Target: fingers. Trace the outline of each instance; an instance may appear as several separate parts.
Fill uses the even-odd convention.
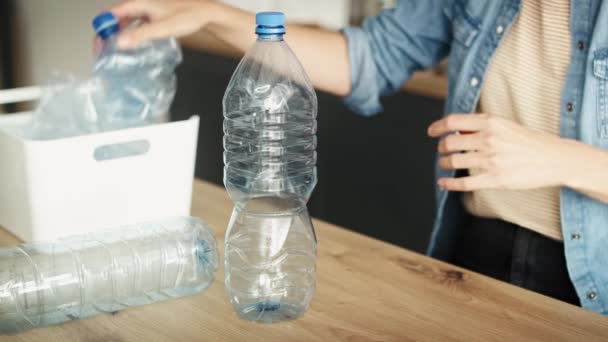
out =
[[[129,17],[124,17],[120,19],[119,20],[119,25],[121,29],[122,30],[128,27],[136,21],[138,19],[136,19]]]
[[[128,25],[136,18],[145,18],[149,20],[156,20],[162,16],[164,12],[162,6],[159,2],[150,0],[130,0],[117,5],[110,10],[119,20],[123,29]],[[155,23],[152,28],[146,25],[121,33],[118,40],[118,44],[119,48],[126,49],[136,48],[146,40],[159,38],[163,38],[166,36],[159,33]]]
[[[456,178],[440,178],[438,181],[438,186],[444,190],[453,191],[463,191],[467,192],[472,191],[493,187],[493,179],[488,173],[484,173],[479,175]]]
[[[467,169],[476,168],[484,168],[487,160],[487,156],[479,152],[470,152],[468,153],[456,153],[441,157],[438,162],[439,166],[444,169],[451,170]]]
[[[467,151],[482,150],[484,141],[483,137],[481,133],[474,133],[470,134],[452,134],[447,136],[440,141],[438,145],[438,150],[440,154],[445,154],[462,151]]]
[[[127,22],[131,19],[144,19],[145,24],[127,30],[123,30],[118,39],[118,44],[119,48],[126,49],[136,48],[146,41],[174,37],[181,37],[195,32],[208,23],[212,16],[209,12],[209,8],[213,8],[212,2],[202,1],[180,1],[158,0],[129,0],[111,9],[112,13],[123,23]]]
[[[118,40],[118,46],[122,49],[128,49],[135,48],[147,41],[172,37],[173,36],[179,36],[183,33],[182,30],[183,24],[176,18],[168,18],[145,24],[136,28],[126,31],[120,34]]]
[[[118,5],[112,8],[111,11],[118,19],[131,18],[146,17],[152,20],[154,20],[162,16],[163,12],[162,4],[156,1],[146,0],[129,0]]]
[[[435,122],[428,127],[428,135],[432,137],[439,137],[450,132],[463,131],[479,131],[486,127],[488,115],[484,114],[450,114],[444,118]]]

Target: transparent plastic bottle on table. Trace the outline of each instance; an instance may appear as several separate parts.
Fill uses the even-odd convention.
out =
[[[121,29],[117,18],[110,12],[104,12],[93,19],[93,26],[98,36],[102,41],[102,48],[93,66],[93,73],[99,80],[104,88],[103,92],[97,91],[94,100],[98,114],[99,126],[102,131],[126,128],[167,121],[169,109],[176,90],[176,77],[174,71],[177,66],[182,60],[181,50],[175,39],[164,39],[147,42],[137,48],[125,50],[117,48],[117,38]],[[136,21],[132,26],[138,26]]]
[[[225,283],[231,303],[242,318],[263,322],[273,322],[298,318],[308,309],[315,289],[316,275],[316,236],[305,204],[316,184],[316,133],[317,97],[304,69],[283,39],[285,18],[282,13],[266,12],[256,14],[257,40],[242,60],[233,75],[223,99],[224,119],[224,183],[235,205],[225,238]]]
[[[196,294],[210,286],[218,269],[219,259],[216,243],[211,231],[204,221],[192,217],[181,217],[143,224],[124,227],[119,230],[113,230],[63,239],[56,242],[27,244],[16,247],[0,248],[0,334],[11,334],[30,329],[95,315],[106,312],[114,312],[130,306],[137,306],[183,296]]]

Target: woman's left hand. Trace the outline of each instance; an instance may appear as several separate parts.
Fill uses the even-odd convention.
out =
[[[448,135],[437,144],[440,155],[439,166],[445,169],[481,169],[480,174],[458,178],[440,178],[437,185],[446,190],[459,191],[469,191],[492,188],[499,189],[525,189],[564,185],[570,172],[569,168],[577,158],[572,158],[576,152],[576,142],[542,132],[532,130],[505,118],[487,114],[452,114],[429,125],[428,135],[437,138]]]

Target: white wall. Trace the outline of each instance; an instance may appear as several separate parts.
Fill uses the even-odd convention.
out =
[[[300,0],[223,0],[223,2],[238,7],[252,11],[279,11],[284,12],[288,21],[312,24],[317,24],[320,26],[332,29],[339,29],[347,25],[349,21],[349,12],[350,0],[308,0],[304,1]]]
[[[44,83],[53,70],[71,71],[82,77],[87,74],[92,60],[92,41],[94,33],[91,27],[91,19],[101,11],[110,7],[118,1],[112,0],[17,0],[16,5],[18,26],[17,31],[17,37],[19,48],[17,63],[18,84],[22,86]]]

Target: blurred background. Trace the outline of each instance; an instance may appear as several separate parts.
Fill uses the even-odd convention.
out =
[[[435,142],[426,137],[426,126],[441,116],[447,85],[443,73],[440,69],[419,73],[396,95],[383,99],[385,113],[369,118],[359,117],[347,109],[338,98],[319,91],[318,154],[319,183],[308,205],[313,216],[415,251],[423,252],[428,241],[434,214],[433,166]],[[92,30],[89,24],[95,15],[119,2],[115,0],[2,0],[0,4],[0,85],[1,89],[44,84],[54,70],[69,71],[85,78],[92,62]],[[221,98],[239,59],[214,50],[198,51],[184,48],[184,62],[178,70],[178,91],[172,110],[172,120],[182,120],[195,113],[201,115],[196,177],[222,185],[222,115]],[[284,11],[289,21],[335,30],[348,25],[358,25],[367,17],[394,6],[398,0],[307,0],[225,0],[229,4],[253,11],[266,10]],[[3,108],[9,113],[14,108]]]

